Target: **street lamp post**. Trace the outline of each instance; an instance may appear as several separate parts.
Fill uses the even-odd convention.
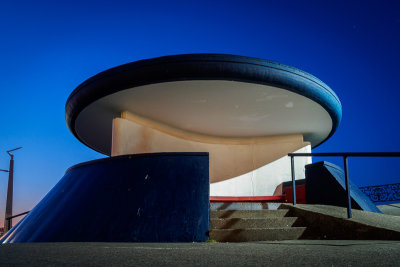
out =
[[[6,230],[4,230],[6,227],[6,218],[4,218],[4,224],[3,233],[6,233],[4,231]],[[0,169],[0,171],[4,172],[8,172],[9,174],[9,170]]]
[[[9,220],[5,219],[12,216],[13,195],[13,183],[14,163],[14,155],[9,152],[11,152],[22,148],[23,147],[19,147],[14,149],[6,151],[9,156],[10,156],[10,164],[8,172],[9,174],[8,187],[7,194],[7,198],[5,214],[4,229],[4,233],[5,233],[10,230],[11,226],[11,220]],[[7,171],[5,170],[4,170],[2,171]]]

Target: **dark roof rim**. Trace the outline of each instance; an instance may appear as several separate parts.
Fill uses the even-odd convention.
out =
[[[80,141],[98,152],[105,154],[104,151],[100,151],[81,140],[75,130],[75,121],[81,111],[87,106],[104,96],[137,86],[166,82],[188,80],[225,80],[247,82],[258,84],[272,85],[296,93],[300,94],[320,104],[328,113],[331,117],[332,121],[332,128],[328,136],[322,141],[314,146],[314,148],[318,146],[331,137],[336,130],[341,120],[342,107],[339,99],[330,87],[314,76],[297,68],[276,62],[252,57],[241,56],[225,54],[184,54],[180,55],[173,55],[141,60],[114,67],[99,73],[93,76],[82,83],[71,93],[67,100],[65,108],[66,112],[65,117],[68,127],[72,134]],[[281,80],[275,80],[276,85],[270,81],[256,79],[241,69],[239,75],[235,66],[224,70],[220,72],[235,71],[235,77],[218,77],[214,76],[210,72],[208,77],[205,75],[201,77],[196,76],[195,72],[188,74],[192,77],[169,77],[164,73],[162,79],[140,81],[132,87],[126,86],[121,89],[110,89],[100,92],[96,91],[92,85],[97,82],[102,80],[106,81],[116,75],[120,75],[124,72],[139,70],[144,67],[158,66],[162,63],[171,65],[192,62],[214,62],[215,65],[227,63],[234,64],[246,64],[259,67],[263,70],[270,70],[281,71],[308,80],[330,95],[330,97],[323,96],[323,93],[308,92],[305,88],[301,88],[293,81],[290,87]],[[325,101],[329,98],[333,98],[334,100]],[[207,73],[206,69],[200,70]]]

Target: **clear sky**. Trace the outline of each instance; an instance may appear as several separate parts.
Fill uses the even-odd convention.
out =
[[[331,87],[338,94],[343,106],[343,120],[334,136],[315,150],[315,152],[366,151],[400,151],[399,99],[400,25],[400,1],[388,1],[208,1],[100,1],[27,1],[0,1],[0,169],[7,169],[9,158],[5,151],[14,147],[23,146],[15,155],[14,214],[33,208],[61,178],[68,167],[77,163],[103,157],[77,141],[68,130],[64,118],[65,103],[72,90],[86,79],[108,68],[137,60],[173,54],[190,53],[224,53],[258,57],[276,61],[296,67],[315,75]],[[397,167],[400,163],[400,159],[385,161],[350,159],[350,175],[357,185],[362,186],[400,182],[400,174]],[[7,173],[0,173],[0,219],[4,217],[7,180]]]

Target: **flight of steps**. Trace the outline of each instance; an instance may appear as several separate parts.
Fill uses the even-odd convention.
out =
[[[267,209],[255,203],[241,205],[238,203],[224,210],[223,205],[215,206],[219,203],[212,203],[210,214],[210,225],[209,238],[218,242],[238,242],[259,241],[282,240],[292,240],[299,239],[307,227],[295,227],[297,219],[296,217],[287,217],[289,210],[285,209],[275,209],[279,206],[274,205],[273,209]]]

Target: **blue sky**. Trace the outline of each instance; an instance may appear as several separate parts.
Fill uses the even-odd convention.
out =
[[[313,151],[319,152],[354,151],[400,151],[399,104],[400,94],[398,78],[400,55],[400,5],[398,1],[205,1],[198,2],[180,1],[39,1],[1,1],[0,9],[0,168],[7,169],[9,157],[4,151],[19,146],[25,147],[15,153],[16,162],[14,204],[14,214],[31,209],[61,178],[67,168],[76,163],[103,157],[77,141],[68,130],[64,118],[64,108],[66,100],[73,89],[86,79],[108,68],[141,59],[181,53],[224,53],[258,57],[273,60],[299,68],[316,76],[329,85],[338,94],[343,106],[343,120],[333,137]],[[400,159],[381,161],[350,159],[350,171],[354,182],[360,186],[400,182],[400,172],[392,165],[399,166]],[[0,219],[4,216],[5,197],[7,182],[7,173],[0,173]]]

